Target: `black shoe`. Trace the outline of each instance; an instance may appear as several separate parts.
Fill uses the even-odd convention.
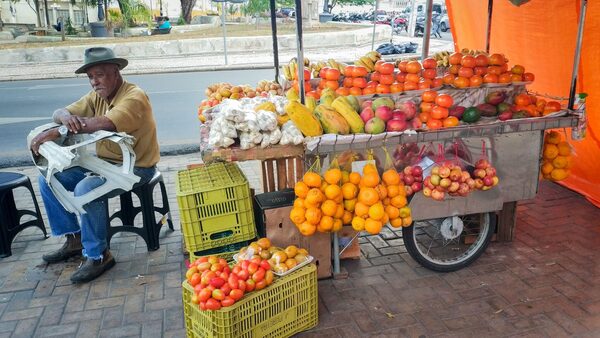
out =
[[[88,258],[83,262],[79,268],[70,278],[73,283],[83,283],[88,282],[96,278],[101,275],[106,271],[112,268],[116,263],[116,262],[108,249],[103,252],[103,258],[96,260]]]
[[[81,233],[77,233],[75,234],[64,235],[67,239],[64,245],[59,249],[44,255],[43,255],[42,259],[48,263],[56,263],[64,261],[72,257],[80,256],[82,252]]]

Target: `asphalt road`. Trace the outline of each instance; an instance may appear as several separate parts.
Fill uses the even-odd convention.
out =
[[[196,113],[200,101],[205,98],[204,89],[209,85],[216,82],[226,82],[255,85],[262,79],[273,79],[275,70],[269,69],[247,70],[153,74],[127,76],[126,80],[138,85],[146,91],[150,98],[157,123],[159,143],[163,154],[184,152],[198,148],[199,138],[199,123]],[[52,112],[75,101],[91,89],[86,77],[70,79],[42,80],[0,82],[0,168],[31,164],[29,153],[26,148],[26,137],[33,128],[51,121]]]

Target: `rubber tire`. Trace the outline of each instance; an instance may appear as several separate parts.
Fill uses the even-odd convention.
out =
[[[447,32],[448,31],[448,27],[446,27],[446,23],[442,22],[441,24],[440,22],[440,27],[443,32]]]
[[[416,244],[413,239],[413,234],[414,226],[406,227],[402,227],[403,240],[406,250],[414,260],[424,267],[430,270],[440,272],[450,272],[459,270],[471,264],[472,263],[483,254],[490,242],[495,230],[497,222],[497,215],[493,212],[489,212],[490,225],[488,228],[488,232],[485,236],[483,245],[466,260],[457,264],[449,265],[442,265],[433,263],[423,257],[418,249],[417,250]]]

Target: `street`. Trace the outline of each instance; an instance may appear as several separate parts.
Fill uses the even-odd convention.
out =
[[[146,91],[152,103],[158,131],[158,137],[162,152],[175,150],[183,145],[196,146],[199,142],[199,122],[196,115],[197,107],[204,96],[204,89],[209,85],[216,82],[226,82],[255,85],[262,79],[272,80],[274,76],[274,69],[199,72],[136,75],[124,77],[128,81],[136,84]],[[51,121],[52,112],[75,101],[91,89],[86,77],[70,79],[41,80],[6,82],[0,82],[0,139],[1,148],[0,167],[5,167],[30,163],[29,153],[26,148],[26,137],[33,128]]]

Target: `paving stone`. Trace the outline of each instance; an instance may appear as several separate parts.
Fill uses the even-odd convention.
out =
[[[6,321],[21,320],[31,318],[39,318],[45,308],[27,308],[27,309],[12,311],[9,309],[5,311],[2,317],[1,321]]]
[[[78,324],[63,324],[61,325],[47,326],[43,327],[39,327],[40,334],[37,336],[41,337],[45,337],[68,336],[74,336],[78,329]]]
[[[35,333],[38,320],[38,318],[28,318],[30,319],[21,320],[19,321],[12,334],[13,337],[32,337]],[[43,332],[43,330],[40,331]]]
[[[375,236],[371,236],[367,237],[367,238],[372,245],[376,248],[380,248],[387,247],[389,246],[384,239],[383,239],[378,235],[373,235]]]
[[[101,329],[98,336],[102,338],[107,337],[118,337],[135,336],[139,336],[141,332],[141,324],[137,324],[133,325],[132,324],[123,326],[106,329]]]
[[[395,263],[402,261],[402,258],[398,255],[387,255],[389,256],[385,256],[370,258],[369,260],[371,264],[375,265],[379,265]]]

